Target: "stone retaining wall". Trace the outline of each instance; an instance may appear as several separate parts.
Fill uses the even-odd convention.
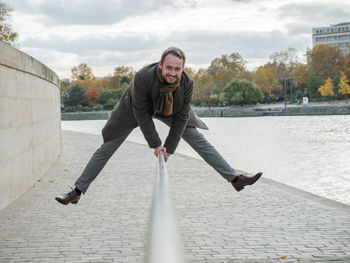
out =
[[[321,115],[346,115],[350,114],[350,105],[348,106],[291,106],[286,108],[282,107],[278,108],[264,108],[242,107],[223,108],[201,109],[196,109],[196,113],[201,117],[248,117],[271,116],[288,116]]]
[[[109,117],[111,112],[109,111],[101,111],[99,112],[72,112],[62,113],[61,115],[61,119],[62,121],[69,120],[107,120]]]
[[[43,64],[32,57],[16,49],[5,43],[0,41],[0,210],[4,208],[20,196],[38,180],[52,165],[56,160],[59,154],[61,146],[60,145],[61,136],[60,127],[60,103],[59,80],[56,74]]]
[[[204,108],[195,108],[195,111],[199,117],[248,117],[271,116],[291,116],[318,115],[350,115],[350,105],[348,106],[295,106],[284,108],[285,107],[273,108],[264,108],[242,107],[210,108],[212,109]],[[110,112],[80,112],[62,113],[62,120],[106,120],[109,118]]]

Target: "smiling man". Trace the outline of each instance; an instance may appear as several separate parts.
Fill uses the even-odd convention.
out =
[[[208,129],[204,123],[200,120],[191,107],[193,88],[193,81],[188,74],[184,71],[184,67],[186,58],[184,52],[180,49],[173,46],[164,51],[159,62],[149,65],[138,71],[112,112],[110,117],[102,131],[104,142],[99,149],[95,152],[82,173],[75,183],[76,188],[65,194],[56,197],[55,199],[62,204],[66,205],[70,203],[75,204],[79,201],[81,193],[85,193],[90,185],[103,168],[109,159],[133,130],[139,126],[150,148],[154,149],[154,154],[158,157],[159,153],[163,153],[166,162],[169,156],[174,153],[181,138],[182,138],[210,165],[229,182],[238,191],[242,190],[246,185],[253,185],[263,174],[259,173],[252,177],[237,174],[234,170],[205,138],[202,134],[198,132],[197,128]],[[165,123],[171,128],[163,145],[155,128],[153,117]]]

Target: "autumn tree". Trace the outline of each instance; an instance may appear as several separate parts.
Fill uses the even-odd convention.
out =
[[[283,50],[275,52],[269,57],[272,61],[272,62],[276,67],[276,71],[278,79],[281,80],[287,78],[294,69],[298,63],[297,58],[297,50],[293,48],[288,48],[287,50]]]
[[[291,77],[293,77],[295,85],[296,85],[303,88],[306,87],[308,80],[308,79],[310,72],[307,66],[301,63],[297,63],[294,69],[291,73]]]
[[[350,93],[350,85],[348,83],[346,76],[343,72],[341,72],[341,76],[340,80],[339,85],[338,93],[342,95],[349,95]]]
[[[262,66],[258,68],[255,72],[253,76],[253,82],[261,89],[262,93],[266,94],[270,94],[277,89],[277,90],[281,90],[281,86],[278,84],[278,80],[276,76],[267,68]]]
[[[348,52],[344,58],[343,72],[346,76],[350,76],[350,51],[349,54]]]
[[[71,77],[73,81],[76,80],[90,80],[95,78],[92,72],[92,70],[86,63],[82,63],[77,66],[76,66],[71,69],[72,74]]]
[[[209,74],[213,77],[213,80],[217,86],[219,91],[225,87],[227,83],[231,82],[235,78],[239,78],[240,74],[246,73],[246,62],[240,54],[236,53],[233,53],[229,55],[222,55],[221,58],[215,58],[211,63],[208,69]]]
[[[87,99],[89,103],[94,104],[98,103],[99,97],[100,93],[95,90],[89,90],[85,92],[85,99]]]
[[[89,79],[87,80],[76,80],[69,84],[68,88],[70,88],[76,85],[77,85],[85,91],[85,92],[89,90],[94,90],[100,93],[101,92],[105,90],[103,86],[103,81],[102,79],[98,80],[94,79]]]
[[[119,89],[124,82],[126,82],[128,85],[133,78],[135,73],[132,67],[119,66],[115,68],[114,69],[113,80],[115,84],[112,88]]]
[[[323,85],[317,90],[321,93],[321,96],[328,96],[326,97],[334,96],[334,87],[332,81],[332,80],[329,76]]]
[[[196,73],[193,79],[194,80],[193,101],[195,105],[199,105],[203,103],[205,101],[209,100],[210,96],[215,92],[216,88],[213,77],[207,70],[203,69],[199,69]]]
[[[195,70],[190,67],[185,67],[184,70],[193,80],[195,77]]]
[[[61,92],[64,92],[68,90],[69,88],[70,83],[62,80],[60,80],[60,88]]]
[[[339,47],[335,46],[331,46],[326,44],[320,44],[315,46],[312,50],[307,52],[308,62],[308,66],[311,72],[313,72],[321,78],[322,82],[326,80],[328,77],[333,78],[341,71],[344,64],[344,56],[341,51]]]
[[[7,21],[7,20],[10,16],[10,15],[13,10],[13,9],[8,6],[7,4],[0,2],[0,41],[2,41],[11,45],[13,45],[17,39],[18,38],[18,34],[17,33],[13,31],[12,27]]]

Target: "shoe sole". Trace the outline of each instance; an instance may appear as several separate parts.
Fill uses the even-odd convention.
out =
[[[54,199],[61,204],[66,205],[69,203],[66,203],[61,200],[57,198]]]
[[[253,185],[255,183],[259,180],[263,173],[259,172],[261,173],[259,173],[254,176],[258,176],[258,178],[252,183],[248,185]],[[234,187],[237,192],[238,192],[244,189],[244,186],[237,188]]]
[[[70,203],[72,204],[76,204],[79,202],[77,201],[72,201],[68,203],[66,203],[59,199],[55,198],[55,200],[59,202],[60,204],[67,205]]]
[[[244,185],[243,187],[237,188],[234,189],[238,192],[244,189]]]

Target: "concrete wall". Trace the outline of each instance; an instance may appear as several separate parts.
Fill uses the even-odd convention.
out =
[[[111,113],[111,111],[100,111],[98,112],[72,112],[62,113],[61,115],[61,119],[62,121],[71,120],[107,120],[109,117]]]
[[[330,106],[289,106],[285,111],[284,106],[273,108],[267,108],[241,107],[224,107],[218,108],[212,107],[212,109],[195,107],[194,109],[196,113],[199,117],[249,117],[272,116],[296,116],[319,115],[350,115],[350,105],[338,106]],[[61,113],[61,120],[65,121],[72,120],[106,120],[109,118],[111,111],[105,111],[101,112],[77,112]]]
[[[295,116],[318,115],[350,115],[350,106],[289,106],[285,110],[283,106],[279,108],[265,108],[241,107],[213,108],[209,109],[205,108],[201,109],[199,108],[195,109],[196,113],[201,117],[248,117],[271,116]]]
[[[57,75],[43,64],[26,54],[0,41],[0,210],[4,208],[16,199],[35,183],[52,165],[56,160],[60,151],[60,142],[61,138],[60,125],[60,104],[59,81]]]

